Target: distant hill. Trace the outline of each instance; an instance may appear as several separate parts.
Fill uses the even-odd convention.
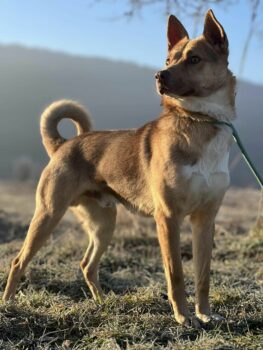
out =
[[[41,142],[39,131],[39,118],[43,108],[53,101],[62,98],[76,99],[89,109],[93,117],[93,123],[96,129],[107,129],[137,127],[148,121],[157,117],[160,111],[160,100],[155,91],[154,69],[140,66],[131,63],[112,61],[106,59],[74,56],[45,50],[32,49],[16,46],[0,46],[0,177],[11,177],[14,163],[22,156],[28,156],[34,162],[42,165],[48,160]],[[237,101],[239,119],[236,123],[245,144],[260,172],[263,173],[263,145],[262,141],[263,123],[263,86],[259,86],[245,82],[239,82]],[[232,176],[233,183],[238,186],[254,186],[255,182],[244,165],[238,159],[234,151],[234,156]],[[62,129],[64,135],[72,135],[72,129],[69,125],[64,123]]]

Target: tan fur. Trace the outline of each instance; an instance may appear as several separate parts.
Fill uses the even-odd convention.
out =
[[[49,156],[51,156],[66,140],[62,138],[57,129],[59,123],[62,119],[69,118],[75,123],[78,135],[91,130],[91,123],[89,115],[83,107],[75,102],[68,100],[61,100],[53,103],[45,110],[41,117],[40,129],[43,142]]]
[[[95,300],[103,298],[97,275],[100,258],[110,242],[114,230],[116,213],[116,202],[122,202],[128,209],[155,217],[168,288],[168,294],[174,310],[176,319],[180,324],[189,325],[191,321],[187,306],[180,252],[180,226],[185,216],[190,214],[193,230],[193,247],[195,271],[196,297],[196,314],[200,321],[206,322],[210,320],[211,314],[208,300],[210,263],[214,228],[214,220],[228,184],[228,171],[220,162],[227,154],[230,143],[230,133],[218,126],[205,122],[222,118],[217,109],[206,112],[189,108],[180,99],[194,98],[205,109],[204,101],[223,88],[228,91],[218,103],[227,105],[234,112],[234,79],[227,67],[227,54],[226,39],[222,28],[215,19],[211,11],[206,15],[205,36],[189,41],[187,33],[178,20],[169,18],[168,36],[170,61],[167,68],[171,78],[171,83],[158,81],[158,88],[162,89],[164,83],[163,104],[163,111],[159,118],[138,129],[113,131],[90,131],[90,121],[87,114],[82,107],[71,101],[56,102],[44,112],[41,118],[41,132],[44,144],[51,159],[41,176],[36,195],[36,210],[23,246],[18,256],[13,260],[4,296],[4,301],[14,296],[17,285],[28,263],[44,243],[69,206],[82,222],[90,237],[90,243],[81,264],[84,276]],[[79,136],[65,142],[57,132],[57,124],[64,117],[73,119],[77,125]],[[202,55],[202,62],[199,69],[187,65],[189,50],[195,54]],[[187,95],[191,86],[192,95]],[[214,158],[216,163],[210,163]],[[195,325],[199,325],[195,318]]]

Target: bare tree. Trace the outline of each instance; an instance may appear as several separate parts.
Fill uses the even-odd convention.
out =
[[[210,7],[222,7],[226,9],[230,6],[237,6],[241,0],[166,0],[125,0],[126,8],[124,12],[116,16],[115,19],[119,19],[125,17],[131,19],[139,15],[142,11],[144,9],[151,6],[158,5],[162,9],[164,16],[173,12],[182,17],[186,15],[193,17],[194,21],[193,36],[196,36],[199,25],[203,17],[205,11]],[[247,0],[250,13],[250,22],[246,38],[244,41],[244,46],[241,55],[239,71],[239,76],[242,76],[250,44],[258,29],[263,21],[263,11],[260,11],[261,0]],[[103,0],[92,0],[91,3],[95,4]],[[120,2],[120,0],[116,0],[112,2]],[[262,37],[262,35],[257,37]]]
[[[250,21],[249,29],[247,35],[244,45],[240,63],[239,74],[239,76],[242,76],[244,70],[245,62],[247,57],[249,46],[254,35],[256,31],[257,24],[257,20],[259,12],[260,0],[251,0],[249,1],[251,10]]]
[[[126,0],[126,10],[120,15],[130,18],[134,17],[140,14],[144,8],[156,5],[160,5],[163,11],[164,16],[172,12],[176,12],[177,15],[180,16],[186,15],[201,18],[205,10],[211,6],[225,6],[238,4],[239,0],[183,0],[185,1],[177,0]],[[101,0],[93,0],[92,4],[103,1]],[[116,0],[112,2],[120,2],[120,0]]]

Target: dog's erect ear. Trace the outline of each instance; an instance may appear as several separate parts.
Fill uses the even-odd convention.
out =
[[[170,15],[168,19],[167,33],[168,43],[168,49],[169,51],[180,41],[185,38],[189,39],[188,33],[182,24],[174,15]]]
[[[211,9],[209,9],[207,13],[205,18],[204,29],[203,34],[207,41],[211,44],[218,50],[226,54],[228,54],[228,40],[225,32],[223,26],[219,23]]]

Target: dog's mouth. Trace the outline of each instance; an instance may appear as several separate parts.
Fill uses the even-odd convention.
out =
[[[156,87],[158,94],[162,96],[163,95],[169,94],[169,88],[163,83],[158,82],[160,81],[156,81]]]
[[[180,91],[176,92],[171,90],[167,85],[163,84],[157,83],[157,91],[160,96],[167,96],[171,98],[176,98],[192,96],[195,94],[195,90],[193,89],[186,90],[184,91]]]
[[[169,92],[168,88],[167,88],[163,86],[159,88],[158,91],[160,95],[170,94],[169,93]]]

